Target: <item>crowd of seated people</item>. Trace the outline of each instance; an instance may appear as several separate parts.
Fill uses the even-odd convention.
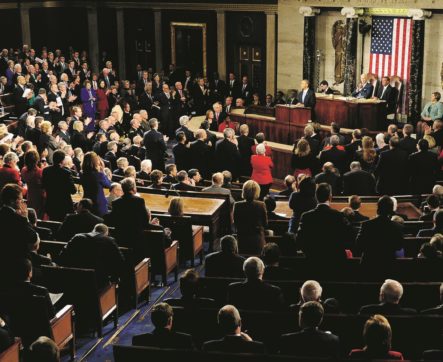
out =
[[[290,279],[289,272],[279,265],[280,251],[276,244],[266,243],[266,236],[272,235],[271,221],[286,221],[275,210],[272,148],[266,142],[262,131],[251,138],[247,124],[240,126],[228,118],[232,107],[260,103],[246,76],[238,81],[232,72],[225,84],[215,73],[211,81],[186,73],[182,80],[174,68],[162,75],[140,69],[139,78],[133,82],[119,79],[109,60],[98,75],[90,71],[86,53],[65,54],[42,49],[38,62],[34,50],[24,46],[16,58],[12,56],[4,70],[8,89],[14,95],[16,128],[1,127],[4,133],[0,141],[0,227],[3,231],[0,253],[9,259],[0,268],[4,277],[14,264],[23,265],[23,270],[5,284],[12,292],[19,284],[29,286],[32,275],[37,282],[39,265],[55,265],[50,256],[39,255],[40,240],[52,238],[68,243],[56,263],[63,266],[96,269],[100,286],[119,279],[124,259],[118,246],[130,247],[137,252],[144,241],[144,230],[162,230],[165,249],[172,243],[170,230],[153,217],[137,186],[173,193],[168,210],[170,216],[183,217],[186,207],[179,192],[194,191],[228,196],[233,223],[231,231],[237,236],[223,235],[221,249],[206,256],[206,272],[211,276],[240,277],[245,273],[247,280],[229,286],[228,301],[231,305],[219,311],[219,323],[228,338],[205,345],[204,350],[241,351],[243,342],[252,339],[242,332],[238,308],[276,310],[286,306],[280,289],[268,281]],[[442,187],[435,186],[441,173],[443,122],[437,117],[418,130],[408,123],[401,130],[393,124],[374,138],[367,130],[353,130],[350,143],[335,123],[331,124],[331,134],[322,139],[315,124],[306,124],[303,137],[296,140],[283,191],[293,215],[288,221],[288,230],[293,236],[296,249],[315,265],[338,270],[350,255],[361,257],[361,264],[370,272],[386,273],[404,248],[403,228],[397,223],[406,217],[396,212],[395,199],[381,195],[427,194],[422,220],[434,223],[434,228],[419,230],[418,237],[434,237],[420,248],[419,258],[442,258],[441,238],[443,232]],[[333,301],[323,302],[317,286],[315,296],[308,297],[309,282],[304,289],[303,303],[295,307],[300,313],[301,335],[289,336],[284,343],[306,345],[304,338],[316,338],[328,345],[329,356],[334,357],[337,339],[326,337],[318,328],[323,314],[337,307]],[[351,356],[401,357],[390,351],[389,322],[374,315],[365,326],[367,345],[363,351],[352,351]],[[172,312],[165,306],[158,308],[157,331],[151,341],[168,339],[192,348],[192,340],[171,334]],[[197,294],[198,275],[189,271],[179,280],[183,297],[175,305],[205,304]],[[399,305],[401,286],[389,281],[381,293],[383,308],[374,307],[373,313],[386,314],[385,305]],[[376,217],[369,221],[360,211],[361,196],[379,195]],[[340,212],[331,207],[332,196],[350,195],[349,209]],[[37,219],[61,222],[60,228],[54,232],[37,225]],[[193,131],[189,126],[191,114],[206,116],[199,129]],[[374,346],[373,333],[383,333],[384,347]],[[30,349],[37,352],[42,344],[51,350],[44,339]],[[249,351],[264,351],[258,341]],[[274,103],[268,94],[264,106],[271,107]],[[235,183],[243,176],[251,179],[242,184]],[[241,200],[235,199],[236,191],[241,191]],[[286,103],[279,94],[276,103]],[[82,194],[82,198],[74,203],[76,194]],[[108,226],[115,228],[111,239]],[[220,141],[214,131],[222,132]],[[241,254],[254,255],[246,260]],[[171,147],[174,159],[167,153]],[[92,250],[91,258],[83,257]],[[363,223],[357,231],[355,223]]]

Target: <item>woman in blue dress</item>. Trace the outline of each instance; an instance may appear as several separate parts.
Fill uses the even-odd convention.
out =
[[[93,212],[100,217],[104,216],[107,212],[107,201],[103,189],[106,188],[110,188],[111,182],[105,174],[104,171],[104,163],[95,152],[87,152],[84,156],[82,167],[82,172],[80,177],[80,181],[83,188],[83,197],[91,199],[93,203]]]
[[[81,90],[80,97],[82,102],[83,108],[83,113],[84,117],[89,117],[93,121],[95,120],[96,112],[97,96],[96,91],[92,88],[91,83],[88,79],[84,82],[84,86]],[[94,131],[95,122],[90,122],[86,129],[87,132]]]

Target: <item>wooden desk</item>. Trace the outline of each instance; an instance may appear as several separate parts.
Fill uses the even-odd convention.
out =
[[[403,203],[399,203],[397,209],[397,213],[406,215],[409,220],[417,220],[421,216],[421,212],[410,202]],[[360,210],[361,214],[370,218],[374,218],[377,214],[377,203],[370,202],[372,203],[362,203]],[[280,214],[288,218],[292,217],[292,209],[290,209],[287,201],[277,201],[277,206],[275,212]],[[339,203],[335,202],[331,203],[331,207],[339,211],[348,206],[348,203]]]

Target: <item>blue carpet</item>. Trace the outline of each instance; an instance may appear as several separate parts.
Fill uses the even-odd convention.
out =
[[[112,320],[104,326],[104,333],[101,339],[90,335],[76,336],[76,357],[75,361],[94,362],[103,362],[114,361],[112,349],[113,344],[131,345],[133,335],[150,332],[153,328],[150,317],[150,311],[153,305],[167,298],[181,296],[178,283],[179,282],[175,282],[173,273],[168,276],[168,285],[165,287],[151,287],[151,291],[150,302],[139,305],[139,310],[132,309],[119,317],[118,329],[114,329]],[[197,271],[201,272],[202,268],[198,258],[195,261],[195,267]],[[62,362],[67,362],[71,360],[68,354],[62,356]],[[180,269],[180,276],[187,268]]]

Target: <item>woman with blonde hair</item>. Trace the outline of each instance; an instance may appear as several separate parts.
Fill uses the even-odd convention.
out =
[[[103,188],[111,188],[111,182],[104,172],[104,164],[100,157],[94,152],[87,152],[84,156],[82,164],[82,171],[80,177],[80,182],[83,188],[83,197],[91,199],[93,203],[93,212],[100,217],[104,216],[108,212],[107,201],[104,194]]]
[[[258,200],[260,195],[260,185],[251,179],[243,184],[242,195],[243,201],[239,201],[234,204],[234,223],[237,230],[238,244],[240,253],[254,255],[259,255],[265,243],[265,229],[268,225],[267,211],[264,203]]]
[[[172,216],[176,216],[179,217],[184,215],[184,203],[182,198],[178,197],[175,197],[170,200],[170,201],[168,209],[168,213]]]
[[[39,142],[37,146],[38,150],[41,153],[45,148],[48,152],[47,159],[48,163],[52,164],[53,154],[59,147],[59,137],[56,138],[52,136],[53,128],[51,122],[47,121],[43,121],[40,126],[41,133],[39,137]]]
[[[356,161],[359,161],[362,168],[362,170],[373,173],[377,164],[378,160],[378,155],[375,148],[374,142],[371,137],[365,135],[362,139],[362,149],[356,152]]]
[[[319,172],[320,166],[319,160],[315,156],[311,151],[309,143],[306,139],[302,138],[294,145],[293,152],[291,159],[291,166],[294,171],[294,175],[297,179],[298,174],[304,174],[308,176],[314,176]]]
[[[84,125],[82,121],[76,120],[78,121],[74,121],[73,126],[73,132],[71,138],[71,144],[74,149],[78,147],[82,149],[84,153],[85,153],[90,150],[91,146],[91,142],[89,138],[85,135]]]

